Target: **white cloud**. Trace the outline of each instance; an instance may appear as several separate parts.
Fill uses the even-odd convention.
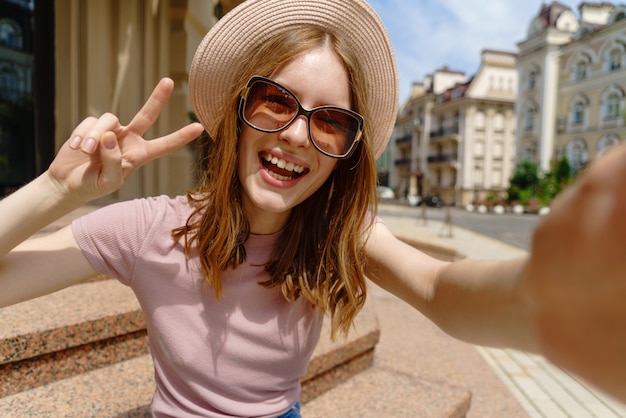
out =
[[[517,43],[525,38],[526,30],[532,19],[540,10],[541,0],[525,1],[513,0],[369,0],[387,27],[396,52],[401,86],[401,101],[406,100],[413,81],[422,81],[425,75],[447,64],[451,69],[463,71],[470,77],[477,71],[480,61],[480,52],[484,49],[493,49],[517,52]],[[567,5],[577,12],[578,0],[560,0],[563,4]]]

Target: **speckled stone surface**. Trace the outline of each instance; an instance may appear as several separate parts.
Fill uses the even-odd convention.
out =
[[[79,284],[49,295],[2,309],[3,321],[0,322],[0,363],[25,359],[79,345],[145,329],[145,324],[139,305],[130,289],[111,279]]]
[[[113,280],[109,279],[80,284],[50,295],[3,309],[3,320],[0,324],[0,397],[9,395],[145,354],[148,350],[144,319],[132,291]]]
[[[369,298],[355,320],[353,328],[347,337],[339,335],[334,342],[330,338],[330,323],[326,318],[323,325],[321,338],[316,348],[302,383],[301,402],[307,402],[371,366],[374,359],[374,350],[380,335],[378,322],[373,303]]]
[[[134,359],[118,363],[112,366],[85,373],[48,385],[0,399],[0,416],[5,418],[46,417],[84,418],[89,417],[150,417],[148,406],[152,397],[155,385],[152,370],[152,362],[149,354]]]
[[[370,295],[375,301],[375,306],[381,330],[381,337],[376,349],[374,368],[413,376],[423,383],[463,389],[471,393],[471,404],[466,418],[528,418],[528,414],[483,358],[473,345],[453,339],[442,331],[423,315],[402,301],[372,284]],[[422,410],[422,401],[418,398],[401,398],[402,391],[394,390],[391,386],[380,391],[381,401],[392,403],[403,403],[408,412]],[[388,416],[435,417],[438,415],[398,414]],[[367,393],[367,385],[358,390],[362,395]],[[342,417],[361,417],[358,415],[342,415]],[[430,396],[437,397],[438,393],[431,392]]]
[[[404,418],[463,418],[470,405],[471,395],[469,391],[462,388],[429,382],[411,375],[393,370],[375,367],[361,373],[337,387],[333,390],[304,405],[302,409],[302,415],[306,418],[325,418],[329,417],[356,418],[379,418],[383,417]]]

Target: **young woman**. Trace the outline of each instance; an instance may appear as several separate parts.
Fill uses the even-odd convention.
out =
[[[426,314],[449,334],[473,343],[539,351],[626,400],[625,339],[621,330],[625,320],[626,266],[618,253],[626,238],[625,210],[626,152],[622,147],[593,169],[563,197],[538,231],[530,258],[503,262],[469,260],[453,263],[439,262],[398,241],[376,216],[376,158],[383,151],[394,123],[398,88],[394,59],[384,26],[363,0],[249,0],[224,17],[207,35],[197,50],[190,73],[190,97],[200,121],[162,138],[145,142],[141,136],[156,119],[172,91],[172,81],[163,79],[135,118],[125,127],[111,114],[84,120],[65,143],[47,172],[0,203],[0,307],[42,295],[102,273],[115,277],[135,291],[146,318],[157,384],[151,412],[156,416],[293,416],[298,417],[299,381],[318,340],[324,313],[332,317],[333,333],[346,332],[366,297],[366,276]],[[203,127],[211,137],[203,180],[186,196],[142,199],[110,205],[75,221],[71,226],[44,237],[26,240],[31,234],[78,206],[118,189],[132,170],[180,147],[199,136]]]

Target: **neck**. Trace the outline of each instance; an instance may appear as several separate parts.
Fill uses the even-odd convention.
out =
[[[267,235],[275,233],[281,230],[285,225],[289,216],[290,211],[278,213],[269,212],[258,208],[252,209],[246,208],[246,214],[250,227],[250,233],[258,235]]]

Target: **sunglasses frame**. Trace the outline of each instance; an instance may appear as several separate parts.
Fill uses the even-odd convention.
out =
[[[304,108],[296,95],[287,88],[276,82],[266,77],[255,75],[250,78],[240,93],[240,100],[238,110],[239,118],[250,127],[258,131],[268,133],[273,133],[282,131],[288,128],[296,119],[302,115],[306,116],[307,122],[307,129],[309,139],[317,151],[331,158],[342,159],[348,158],[354,152],[362,138],[364,119],[360,114],[352,110],[334,106],[320,106],[309,110]],[[248,94],[252,85],[259,81],[261,81],[279,88],[290,94],[294,99],[298,107],[298,110],[291,120],[282,127],[278,129],[263,129],[255,126],[245,118],[245,108]],[[355,118],[358,123],[358,128],[352,143],[345,153],[338,155],[329,153],[316,144],[316,142],[312,135],[311,128],[311,117],[313,113],[320,110],[335,110],[349,115]]]

